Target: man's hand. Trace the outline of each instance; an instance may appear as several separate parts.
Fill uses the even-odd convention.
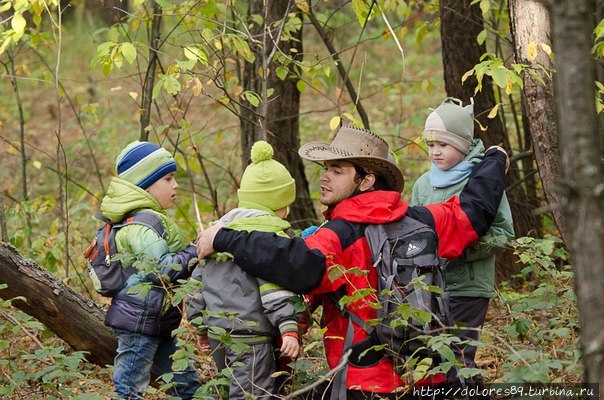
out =
[[[289,336],[285,335],[287,336],[282,336],[282,345],[280,349],[281,356],[286,356],[294,360],[297,356],[299,351],[299,343],[297,338],[293,336]]]
[[[218,230],[222,228],[225,224],[219,222],[202,231],[198,235],[196,241],[196,247],[197,255],[200,260],[211,254],[215,252],[213,246],[213,242]]]
[[[510,166],[510,161],[509,157],[507,153],[502,147],[495,145],[488,147],[487,151],[493,148],[498,149],[496,150],[503,152],[506,156],[506,160],[505,171],[506,175]]]
[[[209,350],[211,349],[207,335],[198,335],[197,338],[197,346],[199,349],[204,351]]]

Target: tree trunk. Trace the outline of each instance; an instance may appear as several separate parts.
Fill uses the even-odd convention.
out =
[[[112,24],[120,22],[121,19],[127,15],[126,12],[128,9],[128,0],[102,0],[102,11],[100,16],[107,25],[112,25]]]
[[[113,364],[117,342],[110,328],[106,327],[103,323],[105,312],[92,301],[81,296],[48,272],[31,261],[20,256],[12,246],[0,242],[0,284],[7,284],[8,288],[0,290],[0,297],[6,300],[21,296],[28,301],[14,300],[13,305],[38,320],[46,326],[75,350],[88,352],[86,358],[91,362],[101,366]]]
[[[249,1],[249,16],[254,14],[266,16],[265,25],[252,24],[251,32],[256,40],[267,39],[261,44],[249,43],[256,57],[254,63],[245,63],[243,74],[243,84],[245,89],[262,95],[266,88],[275,89],[267,103],[262,105],[257,109],[242,107],[240,116],[242,159],[244,168],[248,165],[250,158],[250,148],[256,140],[266,140],[274,147],[276,159],[285,165],[296,181],[296,199],[291,208],[290,219],[294,227],[302,228],[316,222],[317,217],[309,192],[303,164],[297,153],[299,146],[299,116],[300,94],[296,86],[297,79],[290,73],[286,79],[280,80],[275,72],[278,65],[272,60],[267,60],[268,69],[265,83],[259,73],[263,68],[263,61],[272,53],[274,46],[273,40],[279,40],[278,28],[271,26],[273,22],[286,18],[288,7],[293,4],[287,0],[272,0],[265,3],[260,0]],[[302,29],[294,34],[296,39],[285,42],[279,42],[279,47],[284,51],[295,48],[298,54],[302,55]],[[264,34],[265,26],[270,28],[272,32],[271,38]],[[298,10],[294,7],[289,9],[290,13]],[[290,64],[290,72],[294,67]]]
[[[483,133],[476,124],[475,129],[475,137],[482,139],[486,147],[496,144],[502,144],[512,155],[510,142],[499,115],[492,119],[487,118],[488,113],[496,104],[491,77],[483,76],[482,90],[474,95],[477,81],[472,75],[462,84],[462,76],[480,62],[480,57],[487,51],[485,45],[478,45],[477,37],[484,27],[484,21],[478,3],[470,6],[471,0],[440,0],[439,5],[441,25],[442,54],[446,95],[462,99],[466,105],[474,97],[475,118],[488,130]],[[530,174],[525,178],[521,173],[522,166],[513,162],[507,176],[507,194],[514,220],[515,234],[521,237],[530,233],[540,235],[540,221],[532,212],[538,207],[535,184]],[[520,264],[515,263],[511,252],[505,252],[498,257],[497,271],[499,280],[507,280],[520,269]]]
[[[557,108],[564,111],[558,114],[563,177],[559,194],[569,235],[568,243],[570,247],[580,316],[582,356],[585,368],[585,382],[603,384],[604,380],[604,299],[601,292],[604,285],[604,275],[602,271],[604,256],[604,179],[594,98],[595,67],[592,55],[595,1],[551,0],[552,38],[556,60],[555,86]]]
[[[551,206],[553,218],[563,238],[567,237],[562,217],[562,212],[559,199],[554,185],[556,180],[561,176],[560,163],[559,135],[556,119],[553,82],[551,76],[555,72],[549,56],[541,49],[541,44],[545,44],[551,47],[549,12],[541,0],[512,0],[509,2],[511,26],[515,46],[514,50],[516,63],[520,63],[534,66],[533,71],[545,81],[544,85],[528,73],[524,73],[523,80],[522,102],[524,111],[523,116],[526,128],[525,135],[530,135],[532,139],[532,145],[547,203]],[[536,43],[538,51],[536,58],[532,61],[528,58],[527,51],[531,43]],[[549,78],[538,66],[542,67],[550,76]]]

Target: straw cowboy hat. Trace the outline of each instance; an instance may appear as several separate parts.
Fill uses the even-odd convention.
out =
[[[331,143],[321,142],[310,142],[301,146],[298,153],[302,158],[312,161],[321,162],[335,160],[345,160],[369,169],[374,173],[383,177],[391,190],[402,192],[404,185],[404,179],[402,173],[395,163],[388,159],[389,154],[387,142],[376,134],[368,130],[348,125],[340,127]]]

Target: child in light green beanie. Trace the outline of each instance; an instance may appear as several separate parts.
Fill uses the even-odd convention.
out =
[[[229,391],[229,399],[244,399],[247,393],[260,397],[276,392],[274,375],[276,367],[274,343],[277,335],[283,340],[280,350],[282,356],[295,358],[299,350],[299,340],[298,323],[302,306],[301,297],[276,285],[247,274],[231,260],[223,261],[208,258],[205,267],[196,269],[191,277],[202,282],[202,291],[188,300],[187,317],[198,329],[200,346],[209,340],[213,358],[219,370],[229,369],[231,373],[231,385]],[[252,146],[251,155],[252,163],[244,171],[238,192],[238,208],[233,209],[220,219],[228,228],[236,230],[273,232],[281,236],[288,236],[284,233],[291,225],[285,220],[289,207],[295,199],[295,181],[285,167],[273,159],[273,148],[266,141],[258,141]],[[245,346],[243,350],[225,345],[223,341],[225,331],[234,343]]]
[[[475,164],[482,160],[485,149],[482,141],[474,138],[473,101],[464,107],[461,100],[450,97],[444,100],[440,106],[430,113],[425,122],[424,137],[428,147],[429,157],[432,163],[430,171],[423,174],[413,186],[411,206],[420,206],[445,202],[453,196],[459,194],[466,184]],[[484,323],[490,298],[494,296],[495,274],[495,255],[504,244],[514,235],[512,215],[505,193],[504,193],[494,220],[488,233],[476,244],[467,249],[461,257],[450,262],[446,268],[446,291],[450,297],[452,323],[455,325],[479,329],[463,330],[457,334],[463,340],[479,340],[480,329]],[[475,361],[476,346],[464,345],[454,349],[457,359],[466,367],[477,368]],[[481,375],[473,377],[474,383],[480,385],[482,381]],[[457,380],[453,368],[449,380]]]

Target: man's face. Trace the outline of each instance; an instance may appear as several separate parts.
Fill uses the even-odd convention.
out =
[[[332,206],[351,196],[354,193],[360,182],[359,180],[355,180],[356,175],[356,171],[353,164],[349,162],[340,160],[334,161],[325,161],[324,171],[321,176],[320,181],[321,185],[320,190],[320,203],[327,206]]]

